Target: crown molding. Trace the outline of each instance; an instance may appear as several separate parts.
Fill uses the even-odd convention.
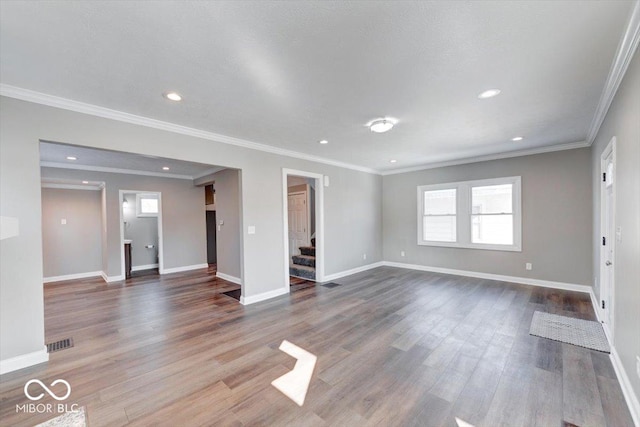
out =
[[[193,180],[192,176],[173,174],[166,174],[158,172],[145,171],[125,169],[106,167],[75,164],[71,164],[52,162],[40,162],[40,167],[47,167],[64,169],[83,170],[97,172],[115,173],[147,176],[178,179]]]
[[[227,169],[228,168],[222,167],[215,167],[199,174],[192,176],[193,180],[199,179],[209,175],[211,175],[217,172]]]
[[[42,182],[41,185],[42,188],[57,189],[83,190],[95,191],[99,191],[102,187],[91,185],[67,184],[56,183]]]
[[[586,141],[556,145],[547,146],[523,150],[472,157],[447,161],[433,163],[405,168],[382,171],[382,176],[405,173],[451,166],[466,164],[511,158],[567,150],[588,147],[590,144]]]
[[[620,42],[615,58],[613,62],[588,133],[587,140],[590,146],[593,143],[603,122],[631,61],[640,41],[640,0],[636,0],[624,34]]]
[[[128,113],[38,92],[5,84],[0,84],[0,95],[20,100],[67,110],[118,121],[152,128],[245,148],[315,162],[375,174],[381,173],[374,169],[289,150],[247,140],[214,133]]]

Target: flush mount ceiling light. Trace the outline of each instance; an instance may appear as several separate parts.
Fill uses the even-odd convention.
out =
[[[390,163],[395,163],[398,161],[396,159],[392,159],[391,158]]]
[[[322,145],[327,144],[328,144],[328,140],[321,140],[320,139],[319,144],[324,144]]]
[[[170,167],[166,166],[162,167],[162,169],[166,171],[170,170]]]
[[[518,136],[511,139],[513,141],[520,141],[524,139],[522,136]]]
[[[172,101],[173,101],[177,102],[182,100],[182,96],[176,92],[167,92],[163,94],[164,97]]]
[[[382,118],[374,120],[367,124],[371,131],[377,133],[383,133],[391,130],[397,121],[393,119],[387,118]]]
[[[490,89],[483,92],[478,95],[478,98],[483,99],[491,98],[492,97],[496,96],[501,93],[501,90],[499,89]]]
[[[67,156],[66,159],[72,161],[78,160],[77,159],[77,157],[73,156]]]

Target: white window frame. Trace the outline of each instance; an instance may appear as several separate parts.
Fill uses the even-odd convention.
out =
[[[521,176],[507,177],[427,185],[417,186],[417,244],[423,246],[430,246],[447,247],[522,252]],[[494,244],[472,243],[472,187],[511,184],[513,188],[512,198],[513,230],[513,245]],[[456,189],[456,242],[427,241],[423,239],[423,227],[424,205],[423,195],[425,191],[444,190],[446,189]]]
[[[154,193],[136,193],[136,217],[158,217],[159,212],[160,208],[160,203],[159,199],[158,194]],[[141,199],[153,199],[158,201],[158,212],[152,213],[143,213],[141,207]]]

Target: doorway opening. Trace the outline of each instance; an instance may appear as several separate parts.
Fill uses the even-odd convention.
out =
[[[308,282],[322,282],[324,277],[324,234],[323,211],[323,176],[315,173],[288,169],[283,169],[283,200],[284,242],[285,246],[284,257],[285,276],[287,281],[286,286]]]
[[[161,192],[126,190],[119,190],[120,210],[121,266],[127,280],[133,276],[148,273],[154,274],[163,273],[162,209]]]
[[[211,268],[211,266],[215,267],[217,262],[217,250],[216,217],[215,194],[214,184],[209,184],[205,186],[205,203],[207,247],[207,262]]]
[[[601,321],[612,345],[614,337],[615,283],[615,246],[618,234],[615,224],[615,199],[616,179],[615,175],[616,169],[616,139],[614,136],[601,155],[601,176],[600,209],[601,231],[600,270],[600,299]]]

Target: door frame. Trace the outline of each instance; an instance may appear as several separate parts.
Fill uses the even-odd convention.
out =
[[[284,248],[283,257],[284,285],[289,293],[290,288],[289,277],[289,261],[288,222],[288,195],[287,176],[297,176],[307,178],[311,178],[315,180],[315,217],[316,251],[316,282],[323,282],[325,274],[325,264],[324,249],[325,245],[324,236],[324,175],[312,172],[283,168],[282,171],[282,196],[283,218],[283,238]]]
[[[124,233],[123,210],[124,195],[133,193],[138,194],[154,194],[158,196],[158,213],[157,217],[158,237],[158,270],[159,274],[164,274],[164,263],[163,256],[164,258],[162,224],[162,195],[160,191],[136,190],[127,190],[119,189],[119,195],[118,202],[120,229],[120,243],[121,265],[121,272],[122,280],[126,280],[124,245]]]
[[[616,242],[615,231],[616,205],[616,137],[614,136],[600,155],[600,174],[598,178],[600,185],[600,235],[598,240],[599,252],[599,269],[600,280],[599,285],[600,303],[598,309],[600,313],[600,318],[604,328],[612,345],[614,344],[615,312],[615,268],[616,264],[615,255],[616,254],[615,247]],[[601,238],[605,236],[605,231],[608,225],[606,220],[607,216],[607,191],[606,182],[602,179],[607,167],[606,160],[611,154],[613,167],[611,206],[612,218],[613,223],[611,229],[614,230],[613,235],[607,235],[607,247],[610,243],[614,257],[612,266],[606,266],[607,256],[607,251],[601,242]],[[603,286],[605,282],[604,278],[608,268],[614,268],[611,276],[612,280],[607,282],[608,286]],[[603,302],[609,305],[606,310],[601,307]],[[608,310],[611,316],[605,315]]]

